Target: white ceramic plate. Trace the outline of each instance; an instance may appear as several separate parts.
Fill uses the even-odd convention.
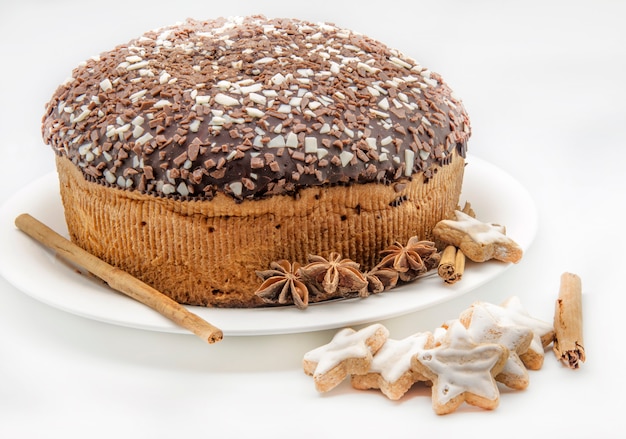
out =
[[[0,212],[0,273],[13,285],[35,299],[62,310],[88,318],[113,324],[156,331],[185,333],[187,332],[151,309],[109,288],[92,276],[80,272],[14,227],[14,218],[21,213],[28,213],[63,235],[68,236],[55,172],[31,183],[5,203]],[[451,286],[446,285],[436,276],[427,277],[387,292],[364,299],[354,299],[311,305],[305,310],[299,310],[294,307],[251,309],[215,309],[189,306],[190,310],[222,329],[226,336],[261,335],[303,332],[361,324],[394,317],[429,307],[473,290],[506,270],[511,265],[494,261],[480,264],[468,263],[463,280]],[[469,155],[461,202],[470,201],[481,220],[505,225],[509,235],[526,251],[536,234],[537,218],[535,206],[526,190],[508,174],[491,164]]]

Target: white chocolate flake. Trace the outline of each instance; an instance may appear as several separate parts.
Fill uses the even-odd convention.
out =
[[[191,122],[189,126],[189,130],[194,133],[198,132],[199,130],[201,121],[197,119],[192,122]]]
[[[87,109],[86,109],[82,111],[77,117],[73,118],[73,123],[81,122],[82,121],[86,119],[91,113],[91,111]]]
[[[278,73],[274,75],[270,80],[274,85],[281,85],[287,79],[280,73]]]
[[[109,170],[110,169],[105,169],[103,172],[103,176],[104,176],[106,181],[110,184],[114,184],[115,183],[117,179],[114,173]]]
[[[415,156],[415,152],[409,149],[406,149],[405,152],[405,173],[404,171],[405,176],[409,177],[412,175]]]
[[[413,66],[404,60],[401,59],[395,56],[391,56],[389,59],[389,61],[396,65],[407,69],[411,69]]]
[[[240,104],[239,100],[227,95],[222,93],[218,93],[215,97],[215,102],[226,107],[235,106],[239,105]]]
[[[206,95],[197,95],[196,93],[195,100],[196,104],[209,104],[210,102],[210,96]]]
[[[175,186],[169,183],[164,183],[166,184],[163,184],[161,191],[164,195],[168,195],[173,194],[176,190]]]
[[[105,92],[112,89],[113,87],[113,86],[109,78],[105,78],[105,79],[101,81],[99,85],[100,85],[101,90]]]
[[[140,126],[138,125],[137,124],[133,130],[133,136],[134,138],[138,138],[143,135],[144,131],[144,129]]]
[[[355,154],[345,150],[340,153],[339,157],[341,161],[342,166],[345,167],[349,164],[354,157],[354,155]]]
[[[305,137],[304,141],[305,153],[316,153],[318,150],[318,145],[317,138],[315,137]]]
[[[320,160],[327,155],[328,155],[328,150],[324,148],[320,148],[318,147],[316,151],[316,153],[318,160]]]
[[[273,138],[272,138],[268,144],[268,148],[276,148],[285,147],[285,139],[282,135],[278,135]]]
[[[153,138],[152,134],[151,134],[148,132],[147,132],[137,139],[135,143],[139,145],[145,144]]]
[[[189,191],[186,184],[184,182],[180,182],[176,189],[176,192],[180,194],[181,196],[185,196],[189,195]]]
[[[252,92],[248,95],[250,99],[250,100],[255,103],[260,105],[265,106],[267,102],[267,100],[266,96]]]
[[[135,70],[141,69],[148,66],[149,65],[149,61],[145,60],[144,61],[140,61],[129,65],[126,65],[126,69],[130,71]]]
[[[263,85],[259,83],[254,84],[241,87],[241,93],[245,95],[249,95],[251,93],[255,93],[263,90]]]
[[[229,187],[233,194],[238,197],[242,195],[243,185],[241,182],[231,182],[229,185]]]
[[[296,134],[292,132],[291,132],[287,134],[285,141],[285,146],[291,148],[297,148],[298,146],[298,138]]]
[[[256,108],[249,107],[247,108],[246,109],[246,113],[250,116],[256,118],[260,118],[264,116],[265,114],[266,113]]]
[[[138,126],[143,124],[145,120],[141,115],[137,115],[131,122],[131,124],[135,126]]]
[[[172,104],[171,102],[165,99],[162,99],[153,104],[154,109],[155,108],[162,108],[167,106],[171,106]]]

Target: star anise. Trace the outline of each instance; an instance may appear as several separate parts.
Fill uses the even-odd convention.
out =
[[[363,273],[359,269],[359,264],[349,259],[343,259],[339,253],[332,252],[328,259],[315,255],[309,255],[309,263],[301,269],[303,277],[319,287],[322,291],[331,296],[342,296],[348,293],[358,292],[368,285]]]
[[[407,282],[412,281],[429,270],[437,266],[440,259],[440,255],[437,250],[434,243],[429,241],[421,241],[415,236],[410,238],[406,246],[396,242],[386,249],[381,252],[384,257],[377,267],[382,268],[391,268],[398,272],[400,280]]]
[[[361,290],[359,295],[362,297],[366,297],[372,294],[377,294],[395,287],[397,283],[399,276],[397,271],[391,268],[382,268],[377,266],[365,274],[368,285]]]
[[[298,309],[303,309],[308,306],[309,298],[309,290],[301,278],[301,267],[297,262],[291,263],[285,259],[279,261],[275,261],[270,264],[270,270],[260,271],[255,272],[264,281],[255,293],[258,296],[267,303],[289,304],[293,303]]]

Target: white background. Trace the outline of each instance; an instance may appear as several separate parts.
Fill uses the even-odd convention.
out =
[[[622,214],[626,191],[622,171],[625,162],[626,124],[624,73],[626,69],[626,5],[617,1],[380,1],[272,1],[193,2],[189,1],[1,1],[0,15],[0,203],[34,179],[53,170],[53,154],[40,138],[40,121],[46,100],[79,62],[150,29],[189,18],[258,14],[331,22],[367,34],[397,48],[443,76],[464,102],[474,125],[469,152],[497,165],[523,184],[531,194],[539,213],[539,232],[523,260],[495,280],[467,294],[427,310],[383,322],[396,338],[436,327],[479,299],[496,303],[517,294],[530,314],[551,321],[561,273],[568,271],[579,274],[583,282],[587,362],[574,372],[560,365],[549,350],[542,370],[531,372],[529,389],[519,392],[503,390],[499,407],[492,413],[465,406],[449,416],[435,416],[426,390],[417,388],[396,403],[375,392],[355,391],[346,383],[328,394],[319,395],[299,365],[304,352],[328,341],[336,331],[261,337],[232,337],[210,347],[195,337],[125,328],[77,317],[35,301],[0,278],[0,438],[81,437],[245,437],[441,437],[620,437],[626,426],[623,413],[625,352],[624,343],[624,223]]]

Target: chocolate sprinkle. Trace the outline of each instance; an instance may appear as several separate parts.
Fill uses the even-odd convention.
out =
[[[43,138],[58,154],[69,157],[91,181],[128,190],[194,199],[211,199],[217,190],[240,200],[292,193],[303,187],[334,184],[379,182],[387,184],[421,175],[426,181],[457,152],[464,157],[471,128],[464,107],[438,75],[401,53],[363,35],[330,24],[253,16],[203,21],[194,20],[148,32],[141,37],[87,60],[73,71],[72,78],[59,87],[46,107],[42,129]]]

